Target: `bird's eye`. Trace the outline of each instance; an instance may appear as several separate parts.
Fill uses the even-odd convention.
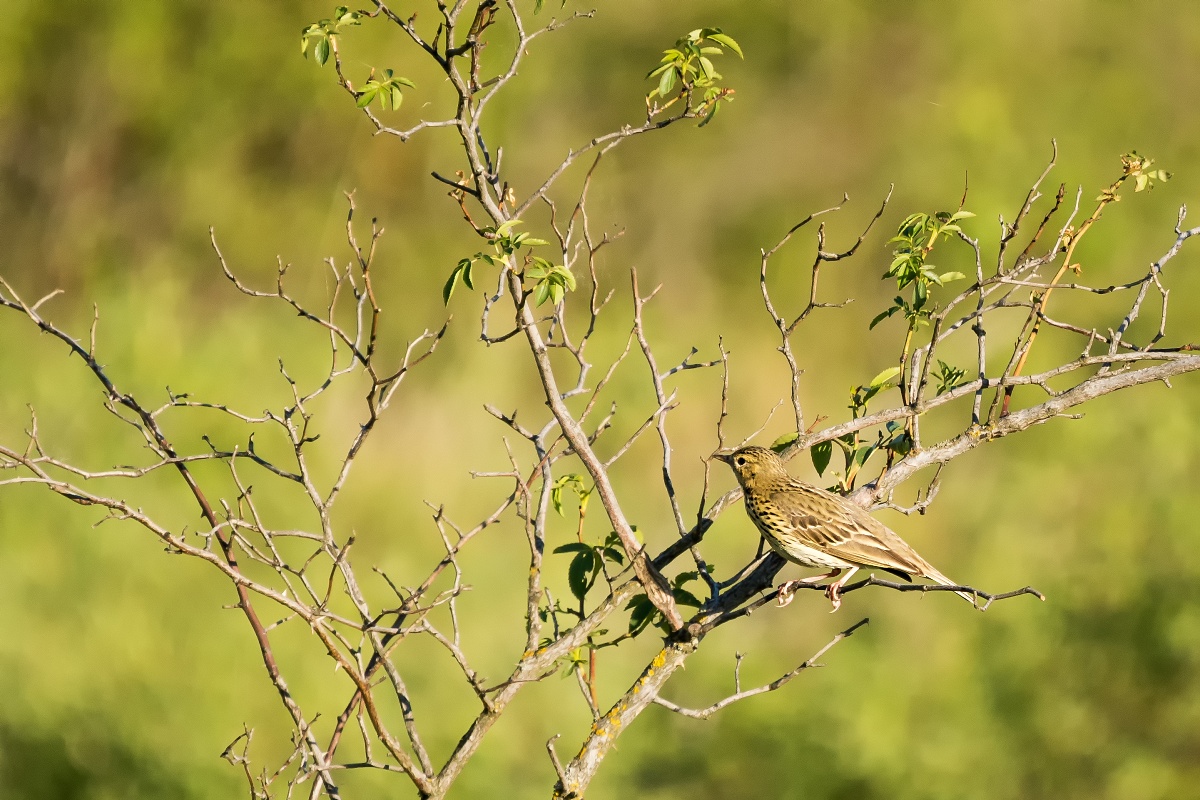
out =
[[[736,460],[736,464],[740,466],[744,466],[746,464],[746,460],[745,457],[739,456]]]

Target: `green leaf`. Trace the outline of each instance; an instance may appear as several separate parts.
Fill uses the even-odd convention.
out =
[[[551,553],[569,553],[592,552],[594,547],[582,542],[571,542],[555,548]]]
[[[586,653],[588,649],[585,644],[585,646],[572,649],[566,656],[561,659],[559,663],[563,663],[564,667],[560,675],[563,678],[567,678],[573,675],[586,664]]]
[[[770,449],[778,453],[783,451],[793,443],[799,439],[799,432],[790,432],[784,434],[779,437],[770,445]]]
[[[854,455],[854,462],[858,464],[861,467],[877,449],[875,444],[873,444],[859,449]]]
[[[848,469],[853,464],[855,451],[857,444],[856,434],[846,434],[833,441],[842,449],[842,453],[845,466]]]
[[[941,283],[946,283],[952,281],[964,279],[966,277],[964,273],[956,271],[949,272],[943,273],[939,276]]]
[[[330,53],[330,42],[328,36],[323,36],[317,43],[314,49],[314,56],[318,64],[322,66],[327,63]]]
[[[671,91],[675,84],[677,71],[672,65],[662,73],[658,87],[658,92],[659,96],[665,98]]]
[[[576,287],[576,278],[566,266],[558,266],[553,268],[553,271],[557,273],[561,277],[563,286],[571,291],[575,291]]]
[[[881,322],[895,314],[901,308],[898,306],[894,306],[877,315],[872,321],[869,326],[869,329],[872,329]]]
[[[912,450],[913,442],[911,438],[905,431],[896,435],[888,442],[887,447],[890,450],[901,456],[906,456]]]
[[[739,57],[744,59],[744,55],[738,43],[731,37],[722,33],[714,31],[708,34],[705,38],[718,43],[727,47],[738,55]]]
[[[672,582],[672,586],[675,588],[679,588],[691,581],[699,579],[699,571],[693,570],[679,573],[675,577]]]
[[[955,367],[939,359],[938,364],[938,369],[935,373],[935,377],[938,383],[937,395],[939,395],[956,388],[962,384],[965,376],[965,370]]]
[[[456,287],[463,270],[461,261],[453,270],[443,288],[442,292],[444,305],[447,305]]]
[[[828,466],[831,458],[833,445],[833,441],[827,441],[817,444],[809,450],[813,465],[819,475],[822,475]]]
[[[547,280],[543,280],[536,285],[534,289],[533,296],[535,306],[540,306],[546,302],[550,296],[550,289],[551,283]]]
[[[883,371],[874,377],[869,384],[869,388],[879,388],[886,382],[897,376],[901,370],[900,366],[896,366]]]
[[[619,565],[624,565],[625,561],[625,557],[623,551],[616,547],[612,546],[606,546],[601,550],[605,559]]]
[[[880,386],[864,387],[858,387],[854,401],[856,407],[865,407],[867,403],[879,393],[882,389],[887,388],[886,384]]]
[[[635,636],[647,627],[657,610],[645,594],[635,595],[626,605],[625,609],[631,611],[629,623],[629,633]]]
[[[575,598],[582,601],[590,589],[599,570],[599,564],[593,549],[589,547],[584,551],[578,552],[572,561],[568,571],[568,580],[570,589]]]
[[[586,511],[587,502],[592,491],[584,489],[584,482],[578,474],[568,474],[556,479],[551,488],[551,501],[557,513],[561,516],[565,516],[562,500],[562,495],[565,489],[570,488],[574,490],[579,500],[579,510],[581,518]]]
[[[919,212],[907,216],[898,228],[898,234],[902,236],[910,237],[922,231],[930,221],[929,215]]]

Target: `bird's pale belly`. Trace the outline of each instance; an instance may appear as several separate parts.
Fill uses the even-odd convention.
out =
[[[806,567],[829,569],[848,569],[855,566],[854,564],[832,555],[796,542],[781,542],[771,535],[767,539],[769,545],[780,555],[788,560]]]

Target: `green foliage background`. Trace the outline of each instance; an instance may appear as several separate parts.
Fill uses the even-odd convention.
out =
[[[505,166],[527,192],[570,147],[643,114],[644,75],[682,31],[716,24],[738,39],[748,58],[719,65],[738,97],[702,132],[682,126],[618,150],[593,191],[592,218],[627,232],[606,254],[607,279],[621,290],[635,264],[645,286],[666,283],[647,320],[662,362],[674,362],[694,344],[711,357],[720,333],[734,354],[731,431],[748,433],[786,391],[786,375],[757,292],[758,250],[808,213],[851,197],[829,228],[847,243],[896,183],[886,223],[857,259],[827,272],[827,295],[858,298],[846,311],[818,314],[800,342],[808,411],[842,417],[848,390],[892,363],[897,325],[866,326],[888,302],[886,234],[910,211],[955,208],[969,173],[972,234],[994,240],[997,214],[1012,216],[1058,140],[1061,165],[1052,177],[1091,198],[1118,174],[1118,155],[1135,147],[1177,174],[1169,184],[1111,207],[1078,253],[1088,279],[1102,285],[1139,272],[1170,245],[1177,206],[1200,198],[1200,15],[1190,4],[1043,3],[613,2],[589,20],[537,41],[522,75],[495,110],[488,133],[505,146]],[[949,576],[998,591],[1033,583],[1049,600],[1014,599],[979,615],[953,597],[856,592],[834,618],[815,594],[714,635],[667,693],[681,703],[704,706],[731,688],[734,650],[746,652],[746,684],[777,678],[864,614],[873,621],[785,690],[740,704],[705,723],[650,709],[622,739],[588,797],[1168,798],[1194,795],[1200,765],[1200,559],[1194,509],[1200,383],[1191,378],[1099,401],[1082,421],[1051,423],[955,462],[928,517],[886,519]],[[124,383],[146,394],[171,388],[256,409],[282,396],[276,357],[315,377],[325,365],[320,339],[285,314],[239,297],[221,277],[206,238],[212,224],[230,260],[259,285],[272,279],[276,256],[293,263],[315,298],[325,287],[320,258],[343,258],[344,190],[387,228],[379,272],[395,345],[442,319],[440,288],[453,265],[479,245],[429,171],[457,169],[450,134],[430,130],[407,144],[377,136],[325,70],[295,52],[298,30],[331,10],[322,3],[250,4],[226,0],[57,4],[9,0],[0,75],[0,271],[29,297],[64,287],[49,315],[83,333],[97,302],[103,359]],[[248,722],[264,765],[286,751],[285,717],[267,680],[230,588],[207,568],[169,556],[143,535],[34,491],[0,493],[0,784],[12,798],[219,797],[242,791],[238,773],[217,755]],[[480,410],[480,377],[501,409],[531,398],[532,365],[518,346],[484,349],[473,332],[479,303],[460,287],[449,341],[415,379],[361,466],[340,522],[360,535],[359,561],[413,577],[440,549],[421,499],[442,503],[463,522],[487,509],[503,490],[466,473],[504,467],[500,428]],[[0,435],[16,442],[33,403],[48,447],[97,467],[136,460],[138,451],[74,361],[11,315],[0,316]],[[551,681],[521,698],[462,777],[457,796],[544,797],[553,779],[542,745],[555,732],[568,754],[588,723],[572,681]],[[519,648],[524,534],[503,525],[468,560],[467,651],[493,679]],[[347,68],[361,81],[371,63],[414,79],[396,120],[438,112],[441,85],[384,24],[351,32]],[[452,666],[431,648],[406,666],[435,750],[450,746],[475,703],[453,686]],[[712,451],[718,377],[687,372],[678,382],[685,406],[671,419],[683,484],[694,498],[700,456]],[[670,518],[654,489],[655,445],[645,440],[616,479],[651,541],[669,542]],[[341,698],[343,681],[300,634],[278,636],[290,684],[303,698]],[[704,549],[724,576],[754,553],[753,528],[738,510],[721,518]],[[1169,269],[1177,339],[1193,339],[1200,288],[1192,247]],[[610,698],[627,686],[654,643],[641,640],[629,657],[602,660],[602,688]],[[180,525],[197,522],[174,483],[163,479],[141,501]],[[654,408],[640,366],[619,373],[630,428]],[[350,396],[326,407],[330,439],[352,426]],[[615,301],[611,348],[622,344],[630,303]],[[809,257],[801,245],[782,258],[800,285]],[[347,786],[374,793],[395,782],[348,775]],[[1073,342],[1041,350],[1045,362],[1078,353]],[[200,448],[200,423],[177,434],[180,444]]]

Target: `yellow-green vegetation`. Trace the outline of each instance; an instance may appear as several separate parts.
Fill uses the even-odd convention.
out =
[[[1200,19],[1185,6],[1058,3],[658,3],[612,0],[565,31],[536,39],[518,77],[490,108],[489,134],[503,141],[505,174],[525,176],[515,195],[527,196],[568,153],[601,132],[688,107],[704,122],[629,141],[595,178],[588,211],[593,229],[614,239],[601,261],[621,325],[596,333],[596,355],[617,356],[628,343],[628,268],[660,292],[644,313],[656,347],[672,365],[693,346],[716,359],[719,335],[732,358],[728,430],[748,434],[791,388],[759,290],[759,257],[800,218],[850,197],[825,223],[831,249],[849,246],[894,183],[891,206],[856,258],[823,268],[822,296],[855,302],[818,313],[795,338],[809,416],[851,418],[903,381],[910,336],[927,335],[928,303],[959,291],[974,275],[973,253],[950,235],[962,226],[994,257],[998,215],[1011,220],[1058,142],[1059,165],[1044,190],[1084,188],[1068,261],[1095,287],[1126,281],[1170,248],[1178,206],[1200,199],[1200,85],[1189,60],[1200,42]],[[510,469],[499,424],[481,408],[543,404],[526,351],[479,341],[478,310],[500,264],[528,257],[521,278],[541,310],[583,294],[584,278],[552,258],[545,210],[538,205],[482,242],[463,221],[463,193],[428,176],[454,177],[455,133],[431,127],[406,141],[380,135],[355,105],[400,130],[449,113],[439,76],[394,30],[317,2],[283,5],[187,0],[52,4],[9,0],[0,72],[0,274],[29,299],[63,288],[40,312],[85,340],[97,306],[96,345],[109,372],[141,396],[167,402],[171,391],[256,412],[290,397],[277,365],[309,382],[329,371],[327,338],[286,309],[244,297],[222,276],[208,230],[246,283],[271,291],[281,262],[306,300],[319,305],[331,283],[325,257],[345,264],[346,193],[383,227],[373,278],[389,326],[388,355],[455,315],[438,355],[422,366],[357,463],[336,523],[356,533],[355,558],[407,585],[444,554],[423,500],[464,521],[484,517],[510,487],[469,473]],[[945,574],[998,590],[1035,585],[1048,601],[1010,600],[980,615],[956,598],[866,590],[847,595],[837,616],[816,592],[713,633],[663,695],[699,708],[730,692],[736,651],[746,687],[774,681],[863,615],[872,622],[781,691],[736,704],[703,722],[652,707],[630,725],[588,791],[588,798],[1173,798],[1194,795],[1200,768],[1200,551],[1194,506],[1200,381],[1190,376],[1101,399],[1080,420],[1054,420],[951,464],[924,516],[880,515]],[[245,777],[220,752],[249,724],[256,766],[276,765],[292,751],[286,719],[228,581],[134,528],[30,486],[0,491],[0,794],[7,798],[222,797],[245,793]],[[136,462],[145,454],[127,426],[103,410],[97,384],[62,346],[9,312],[0,313],[0,443],[21,442],[33,406],[46,447],[94,470]],[[532,687],[508,710],[457,783],[451,797],[547,797],[554,779],[544,742],[558,732],[563,756],[592,721],[573,676],[593,652],[581,646],[558,677]],[[461,601],[463,640],[475,667],[494,683],[523,650],[524,531],[511,516],[483,535],[461,565],[473,588]],[[580,603],[626,565],[584,476],[560,478],[544,567],[561,599]],[[678,377],[676,480],[691,503],[715,440],[721,374],[695,369]],[[452,662],[432,643],[403,663],[433,752],[448,752],[479,705],[472,693],[432,694]],[[674,539],[650,434],[611,476],[639,533],[660,548]],[[880,438],[841,437],[790,465],[808,481],[851,487],[867,459],[903,458],[913,433],[900,423]],[[603,714],[661,649],[653,605],[630,601],[630,646],[601,650],[595,680]],[[303,633],[282,626],[275,645],[292,691],[307,702],[344,702],[344,679]],[[721,580],[754,556],[758,536],[742,513],[724,513],[703,543]],[[178,529],[203,527],[173,474],[143,482],[137,501]],[[656,410],[640,364],[617,370],[618,430],[628,435]],[[324,397],[314,451],[356,433],[360,386]],[[1200,286],[1195,254],[1185,251],[1169,268],[1175,334],[1194,324]],[[812,242],[777,256],[774,291],[805,301]],[[171,431],[180,448],[198,452],[235,430],[217,412]],[[1028,371],[1078,356],[1077,342],[1033,327]],[[263,482],[256,499],[276,518],[311,526],[295,489]],[[948,351],[929,376],[939,395],[971,379],[972,352]],[[387,776],[349,771],[340,777],[347,797],[410,792]],[[787,447],[798,435],[779,414],[757,441]],[[1039,299],[1053,318],[1079,308],[1081,299],[1058,290]],[[682,605],[704,586],[694,571],[671,586]],[[335,55],[360,92],[354,100],[336,85]],[[1133,147],[1158,159],[1114,170]],[[580,10],[549,0],[540,19]],[[718,492],[734,485],[724,469],[712,474]],[[215,464],[201,477],[232,488]],[[284,453],[283,441],[259,441],[262,453]]]

